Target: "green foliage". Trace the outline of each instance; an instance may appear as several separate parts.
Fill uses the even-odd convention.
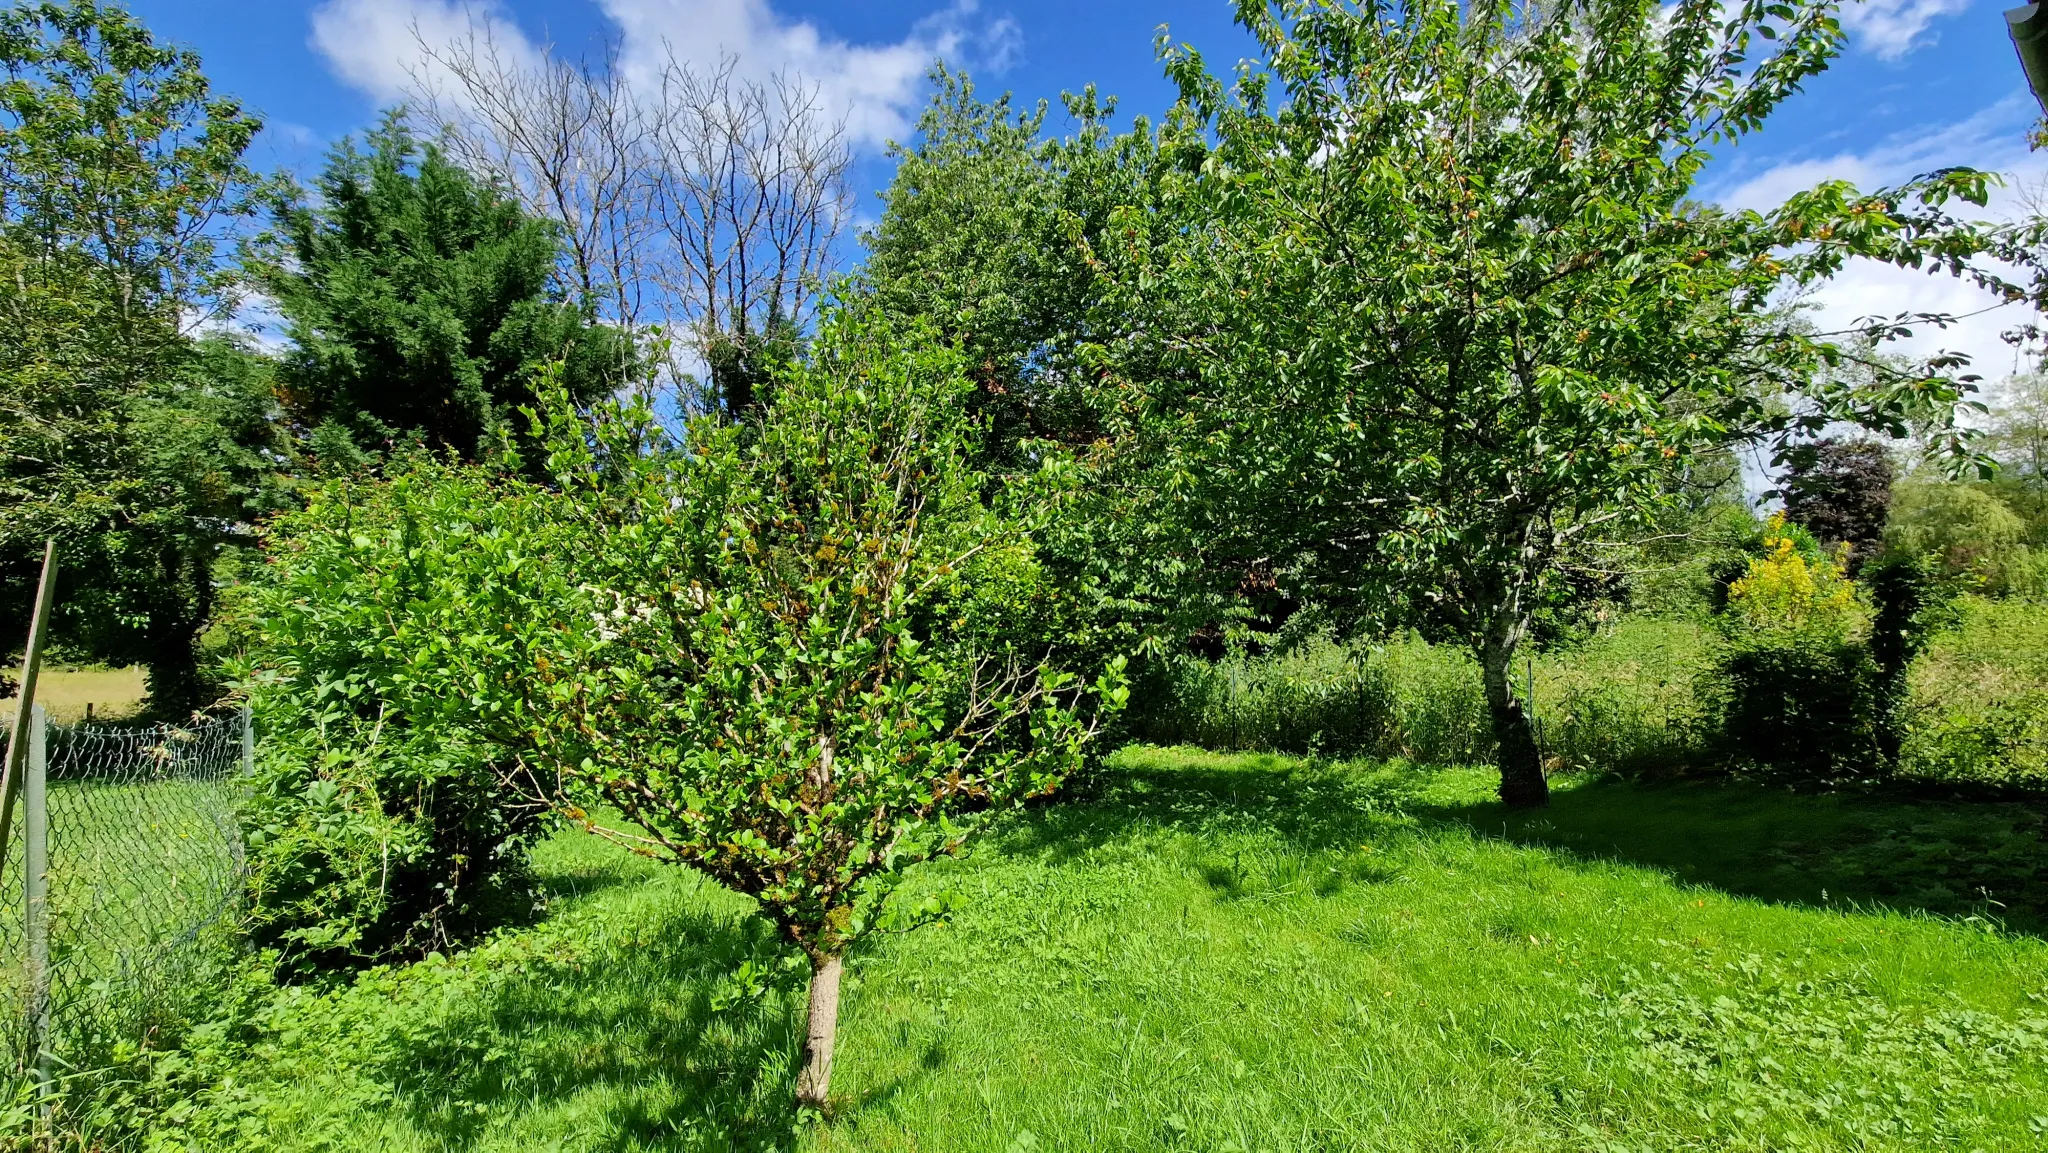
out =
[[[58,536],[65,570],[56,638],[94,658],[149,663],[155,706],[169,713],[191,708],[201,692],[193,641],[208,615],[215,555],[235,542],[233,526],[262,512],[271,462],[255,454],[276,442],[265,421],[269,405],[243,353],[187,336],[188,318],[231,303],[218,245],[254,209],[255,179],[240,158],[261,124],[234,101],[213,95],[195,53],[158,45],[140,23],[117,7],[79,0],[17,5],[0,14],[0,311],[0,616],[0,630],[19,636],[45,537]]]
[[[1953,272],[2023,298],[1982,256],[2027,258],[2017,232],[1952,218],[1949,202],[1983,203],[1991,176],[1957,169],[1872,194],[1827,183],[1763,215],[1701,206],[1694,185],[1710,149],[1748,133],[1835,54],[1841,39],[1831,3],[1581,1],[1541,10],[1435,1],[1389,9],[1323,0],[1238,5],[1265,58],[1227,84],[1186,47],[1165,50],[1183,99],[1160,134],[1159,150],[1181,166],[1154,202],[1120,208],[1097,256],[1105,272],[1095,345],[1106,386],[1123,391],[1162,517],[1188,515],[1215,533],[1188,533],[1190,546],[1271,559],[1280,584],[1301,597],[1446,629],[1478,655],[1501,750],[1504,796],[1541,803],[1535,744],[1508,670],[1547,592],[1602,537],[1663,510],[1698,462],[1719,465],[1733,444],[1785,445],[1839,421],[1896,434],[1919,421],[1949,450],[1968,440],[1954,414],[1970,387],[1947,359],[1898,369],[1818,336],[1778,306],[1786,291],[1822,283],[1853,256]]]
[[[1990,482],[1996,492],[2029,523],[2029,542],[2037,547],[2048,546],[2048,374],[2034,373],[2009,378],[1993,402],[1984,448],[2000,465],[2000,473]]]
[[[1139,691],[1133,731],[1145,739],[1225,750],[1263,750],[1399,756],[1430,764],[1466,763],[1491,753],[1491,735],[1470,657],[1409,636],[1379,645],[1341,643],[1317,636],[1291,648],[1259,656],[1234,653],[1214,662],[1183,655],[1159,663]]]
[[[1992,488],[1916,477],[1900,487],[1885,534],[1888,549],[1906,555],[1930,557],[1945,575],[1970,579],[1992,595],[2048,595],[2048,569],[2041,554],[2028,544],[2028,526]]]
[[[1323,637],[1256,658],[1235,654],[1213,663],[1186,656],[1156,665],[1134,693],[1133,732],[1146,739],[1216,749],[1355,754],[1401,758],[1428,765],[1467,765],[1493,756],[1493,738],[1476,663],[1460,648],[1430,644],[1413,634],[1376,644],[1340,644]],[[1552,771],[1667,770],[1704,761],[1715,737],[1714,637],[1698,624],[1632,616],[1536,657],[1523,669],[1546,765]]]
[[[268,562],[238,591],[234,608],[243,649],[237,668],[264,738],[252,798],[241,816],[250,859],[251,933],[294,970],[409,958],[464,942],[484,927],[530,909],[523,853],[546,809],[520,800],[506,786],[522,751],[522,720],[501,714],[508,683],[531,671],[522,644],[531,620],[560,618],[535,607],[571,599],[545,564],[553,538],[547,495],[519,483],[418,455],[395,461],[389,480],[339,478],[308,490],[304,507],[276,518],[268,528]]]
[[[1631,550],[1636,566],[1626,585],[1625,600],[1631,611],[1668,618],[1704,620],[1725,606],[1727,585],[1746,571],[1749,561],[1760,551],[1762,525],[1746,501],[1723,496],[1691,509],[1675,509],[1658,521],[1647,538]]]
[[[219,589],[227,572],[255,553],[254,521],[291,503],[291,447],[278,420],[270,361],[234,337],[210,336],[197,341],[126,405],[128,498],[116,516],[70,539],[70,562],[97,576],[63,589],[67,638],[96,659],[115,665],[145,664],[151,703],[159,712],[174,714],[222,692],[221,673],[199,650],[200,635],[213,621]]]
[[[1091,687],[1052,665],[1034,611],[1044,592],[1033,539],[1072,481],[1053,456],[1038,475],[1011,479],[996,501],[978,470],[960,359],[920,327],[896,328],[878,312],[854,302],[827,316],[803,361],[774,383],[774,401],[750,427],[705,420],[689,426],[686,443],[670,446],[644,406],[602,406],[586,425],[556,396],[546,418],[570,551],[562,560],[582,596],[573,613],[530,626],[554,631],[516,708],[532,731],[536,791],[616,808],[631,825],[600,830],[663,859],[688,864],[752,899],[789,940],[821,965],[880,923],[913,923],[937,911],[887,905],[905,867],[957,851],[981,813],[1056,789],[1095,729],[1084,699],[1114,712],[1124,693],[1115,666]]]
[[[1659,774],[1706,767],[1714,761],[1721,695],[1716,663],[1721,639],[1713,628],[1694,621],[1636,615],[1611,622],[1577,643],[1537,654],[1533,662],[1535,715],[1548,765],[1565,770]]]
[[[939,70],[931,74],[937,90],[919,123],[915,146],[896,148],[897,165],[877,227],[863,238],[870,253],[862,275],[891,314],[926,318],[947,339],[959,341],[974,388],[969,403],[984,422],[983,452],[1013,464],[1034,437],[1085,443],[1099,435],[1102,424],[1091,379],[1074,361],[1075,344],[1086,336],[1095,278],[1087,257],[1088,244],[1099,240],[1115,208],[1145,194],[1152,167],[1144,138],[1113,137],[1106,128],[1116,103],[1096,100],[1092,89],[1065,102],[1079,128],[1064,140],[1045,139],[1046,105],[1017,112],[1008,96],[982,102],[968,77]]]
[[[1783,514],[1773,516],[1764,530],[1764,549],[1728,587],[1723,625],[1729,639],[1719,661],[1720,688],[1724,697],[1723,734],[1732,756],[1739,762],[1819,780],[1878,774],[1891,768],[1882,751],[1882,674],[1869,652],[1866,614],[1838,557],[1813,557],[1787,528]]]
[[[1869,645],[1876,676],[1873,688],[1879,754],[1884,764],[1897,766],[1908,721],[1909,672],[1914,659],[1923,651],[1943,609],[1936,579],[1923,558],[1886,555],[1865,566],[1861,577],[1873,606]]]
[[[555,226],[524,214],[510,193],[465,171],[433,144],[417,141],[400,112],[393,112],[367,138],[365,151],[347,139],[330,155],[313,200],[294,188],[274,201],[275,234],[248,255],[252,273],[286,318],[291,345],[280,370],[280,390],[294,419],[308,429],[331,421],[349,430],[358,444],[374,450],[415,435],[473,460],[490,448],[494,434],[533,399],[541,365],[560,361],[559,383],[581,404],[625,384],[635,369],[630,341],[563,296],[553,281],[559,243]]]
[[[156,44],[146,27],[121,8],[91,0],[48,0],[11,7],[0,19],[0,108],[0,199],[10,235],[38,260],[80,259],[101,273],[93,304],[105,309],[111,346],[103,351],[129,381],[151,370],[163,344],[178,338],[178,307],[208,301],[222,285],[215,225],[253,211],[255,184],[241,157],[262,124],[232,99],[214,95],[194,51]]]
[[[1722,727],[1732,754],[1742,763],[1807,779],[1826,780],[1876,775],[1888,770],[1879,744],[1878,672],[1862,642],[1822,634],[1780,635],[1737,638],[1722,658],[1719,672],[1726,698]]]
[[[966,75],[939,71],[914,144],[900,148],[881,220],[862,238],[869,252],[861,280],[890,315],[919,318],[960,349],[972,387],[966,402],[979,425],[978,464],[994,472],[1030,471],[1049,440],[1064,447],[1088,476],[1071,505],[1038,536],[1039,558],[1075,633],[1097,638],[1089,650],[1071,652],[1077,664],[1098,664],[1112,652],[1173,643],[1190,631],[1246,612],[1230,594],[1200,595],[1216,586],[1228,590],[1256,559],[1188,548],[1183,525],[1154,514],[1110,443],[1114,408],[1126,401],[1079,352],[1097,331],[1098,260],[1120,205],[1151,203],[1168,169],[1145,133],[1113,134],[1109,127],[1116,103],[1087,89],[1062,101],[1075,127],[1064,137],[1047,136],[1047,107],[1018,108],[1008,96],[983,101]],[[1200,580],[1189,580],[1190,564],[1201,567]]]
[[[841,1035],[847,1106],[829,1128],[793,1126],[784,1109],[802,994],[785,983],[733,997],[774,948],[742,901],[684,870],[660,869],[570,830],[536,853],[556,916],[460,956],[374,973],[351,987],[260,996],[150,1073],[151,1112],[126,1115],[158,1150],[658,1148],[680,1150],[1088,1149],[1504,1149],[1573,1153],[1595,1150],[2031,1148],[2048,1074],[2041,818],[2020,805],[1897,803],[1732,784],[1651,787],[1583,779],[1562,784],[1550,811],[1522,816],[1486,803],[1485,775],[1132,748],[1110,760],[1090,793],[1008,817],[972,855],[910,883],[974,894],[947,927],[872,942]],[[1979,885],[2008,905],[2015,932],[1986,923]]]

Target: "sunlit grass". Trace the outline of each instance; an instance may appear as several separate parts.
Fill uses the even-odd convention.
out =
[[[375,974],[336,992],[291,991],[265,1012],[249,1043],[215,1055],[191,1140],[275,1149],[1334,1150],[1882,1150],[2035,1148],[2048,1120],[2048,948],[2033,895],[2040,826],[2005,806],[1903,806],[1728,787],[1566,782],[1551,812],[1514,817],[1488,802],[1488,774],[1137,748],[1059,801],[1007,822],[967,860],[926,871],[913,885],[949,888],[968,898],[952,923],[878,941],[851,965],[830,1125],[792,1129],[786,1109],[799,1030],[800,984],[757,993],[732,978],[741,962],[777,952],[741,902],[682,872],[632,860],[574,832],[545,845],[538,864],[558,898],[548,919],[451,960]],[[1917,868],[1872,869],[1885,856]]]
[[[141,709],[146,695],[144,671],[139,665],[115,669],[94,667],[76,668],[43,667],[38,674],[36,701],[43,705],[53,723],[71,723],[85,719],[90,704],[93,719],[118,720],[133,716]],[[12,719],[18,702],[11,698],[0,702],[0,718]]]

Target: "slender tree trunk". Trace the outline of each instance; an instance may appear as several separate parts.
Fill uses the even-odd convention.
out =
[[[1501,774],[1500,799],[1510,807],[1531,808],[1548,806],[1549,795],[1534,728],[1522,702],[1516,699],[1512,675],[1512,661],[1526,627],[1517,612],[1497,612],[1485,632],[1480,654],[1484,689],[1497,746],[1497,761]]]
[[[809,990],[808,1025],[803,1066],[797,1082],[797,1105],[826,1112],[836,1032],[843,955],[835,953],[813,959],[813,974]]]

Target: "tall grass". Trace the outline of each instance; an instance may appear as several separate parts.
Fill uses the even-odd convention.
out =
[[[1967,597],[1958,602],[1956,624],[1937,635],[1910,670],[1907,725],[1901,752],[1901,772],[1912,777],[1943,782],[1978,782],[2040,789],[2048,786],[2048,606],[2038,602]]]
[[[1155,669],[1142,689],[1135,725],[1147,739],[1226,750],[1321,751],[1396,756],[1432,763],[1456,763],[1482,758],[1493,743],[1474,664],[1464,654],[1410,637],[1376,645],[1317,638],[1286,651],[1257,656],[1235,655],[1214,663],[1178,657]]]
[[[1209,662],[1187,656],[1156,667],[1139,692],[1133,726],[1148,740],[1236,751],[1323,752],[1395,757],[1431,764],[1471,763],[1492,757],[1493,741],[1476,662],[1460,648],[1430,644],[1411,634],[1378,644],[1315,638],[1286,651]],[[1625,767],[1689,759],[1705,748],[1712,731],[1711,640],[1700,626],[1689,622],[1637,617],[1623,621],[1575,647],[1534,657],[1523,667],[1546,755],[1555,768]]]

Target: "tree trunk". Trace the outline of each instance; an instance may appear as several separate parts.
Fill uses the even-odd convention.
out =
[[[146,685],[150,712],[167,719],[182,720],[202,703],[203,690],[198,651],[198,636],[210,618],[214,600],[208,541],[189,546],[169,545],[163,550],[159,595],[162,599],[150,610],[144,630]]]
[[[836,1032],[843,956],[836,953],[813,959],[813,973],[809,993],[807,1037],[803,1065],[797,1084],[797,1106],[826,1112]]]
[[[1522,703],[1516,699],[1512,677],[1512,661],[1525,627],[1515,614],[1501,612],[1488,627],[1480,653],[1484,688],[1497,747],[1497,763],[1501,773],[1499,796],[1508,807],[1535,808],[1547,806],[1549,795],[1533,725]]]

